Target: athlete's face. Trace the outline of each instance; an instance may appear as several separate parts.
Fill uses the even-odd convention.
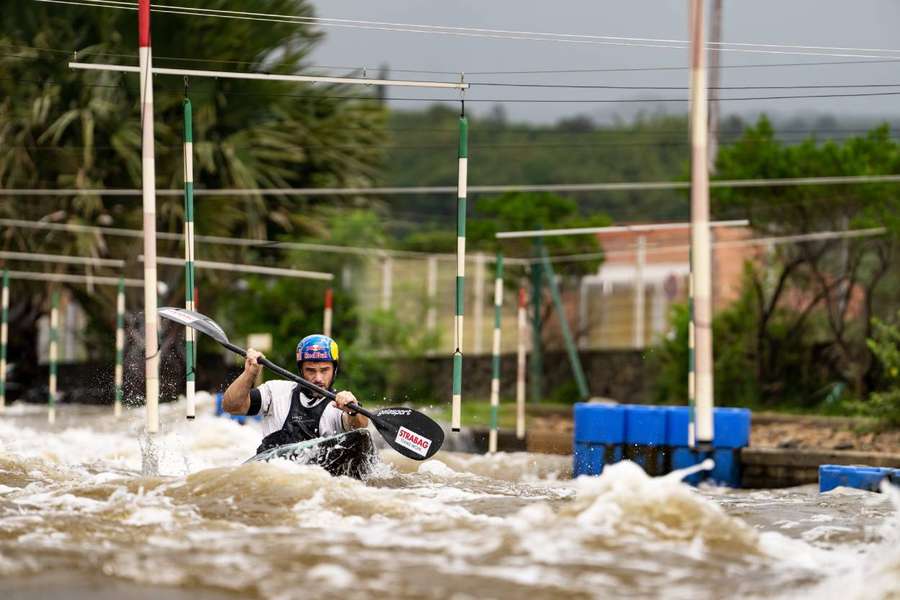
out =
[[[307,361],[302,364],[301,374],[303,378],[317,385],[326,389],[330,387],[334,377],[334,367],[332,362],[311,362]]]

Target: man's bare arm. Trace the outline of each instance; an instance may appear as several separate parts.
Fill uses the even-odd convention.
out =
[[[244,370],[238,378],[233,381],[224,393],[222,405],[223,410],[234,415],[246,415],[250,407],[250,391],[253,387],[261,367],[256,360],[263,355],[252,349],[248,349],[245,361]]]
[[[353,415],[344,412],[342,415],[342,424],[345,431],[363,428],[368,427],[369,419],[360,413]],[[351,392],[347,391],[341,391],[337,395],[333,404],[342,410],[345,410],[346,405],[358,402]]]

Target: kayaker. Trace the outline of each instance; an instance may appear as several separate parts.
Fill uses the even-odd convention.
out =
[[[368,426],[368,418],[349,409],[348,405],[358,402],[350,391],[338,392],[334,401],[327,401],[325,397],[308,392],[291,380],[269,380],[257,388],[253,387],[262,366],[257,361],[264,355],[253,349],[247,349],[243,373],[225,390],[222,406],[225,411],[233,415],[262,416],[263,439],[257,453],[273,447],[333,435]],[[339,347],[332,338],[319,334],[305,336],[297,345],[296,356],[298,371],[303,378],[325,389],[333,390],[333,384],[339,370]]]

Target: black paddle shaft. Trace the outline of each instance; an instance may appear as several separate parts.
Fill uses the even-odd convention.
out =
[[[262,365],[283,377],[296,382],[308,390],[320,394],[329,399],[333,400],[336,398],[336,394],[301,377],[283,368],[264,357],[259,357],[258,362]],[[354,411],[362,414],[370,419],[378,425],[382,420],[369,411],[354,403],[348,406]],[[219,342],[228,349],[246,358],[247,354],[245,350],[229,342],[223,342]]]

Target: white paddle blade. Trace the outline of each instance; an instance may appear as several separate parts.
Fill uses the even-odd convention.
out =
[[[177,307],[165,307],[158,309],[158,314],[162,317],[191,328],[205,334],[222,343],[228,343],[228,337],[218,324],[203,314],[183,308]]]

